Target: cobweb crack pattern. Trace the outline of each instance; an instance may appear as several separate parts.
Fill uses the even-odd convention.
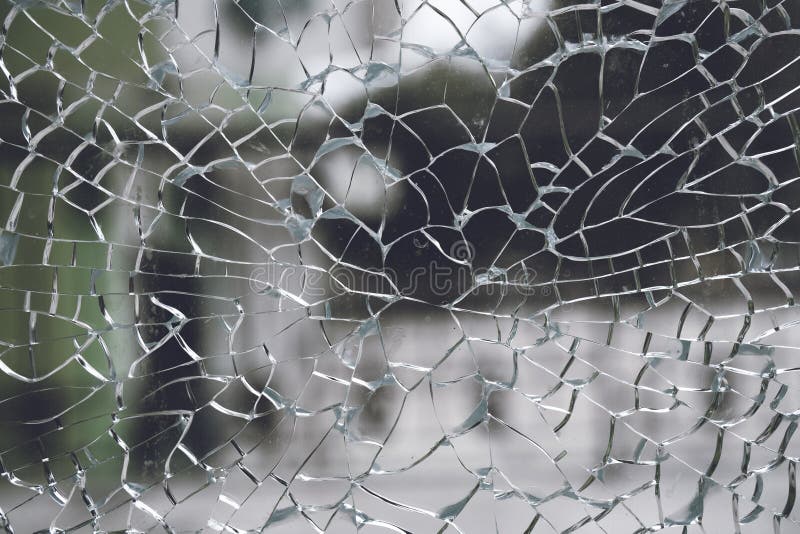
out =
[[[2,0],[0,46],[0,532],[654,532],[800,533],[796,499],[799,317],[794,292],[800,290],[800,2],[793,0],[596,0]]]

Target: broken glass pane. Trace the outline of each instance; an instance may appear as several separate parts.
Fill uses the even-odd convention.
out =
[[[595,532],[800,533],[796,489],[800,403],[800,247],[800,0],[744,0],[0,0],[0,528],[6,532]]]

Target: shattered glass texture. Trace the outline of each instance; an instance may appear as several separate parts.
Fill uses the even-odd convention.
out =
[[[277,532],[800,533],[795,468],[800,457],[800,312],[794,296],[800,291],[800,0],[586,0],[1,0],[0,49],[0,532]]]

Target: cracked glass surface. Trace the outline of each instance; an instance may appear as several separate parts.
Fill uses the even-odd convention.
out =
[[[800,0],[659,1],[477,0],[1,0],[0,46],[0,532],[278,532],[800,533],[796,488],[800,402],[800,214]]]

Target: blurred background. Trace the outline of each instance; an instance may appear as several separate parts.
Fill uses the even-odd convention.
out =
[[[0,527],[9,533],[52,532],[799,532],[796,498],[798,269],[800,1],[699,1],[297,0],[1,1],[0,60]]]

